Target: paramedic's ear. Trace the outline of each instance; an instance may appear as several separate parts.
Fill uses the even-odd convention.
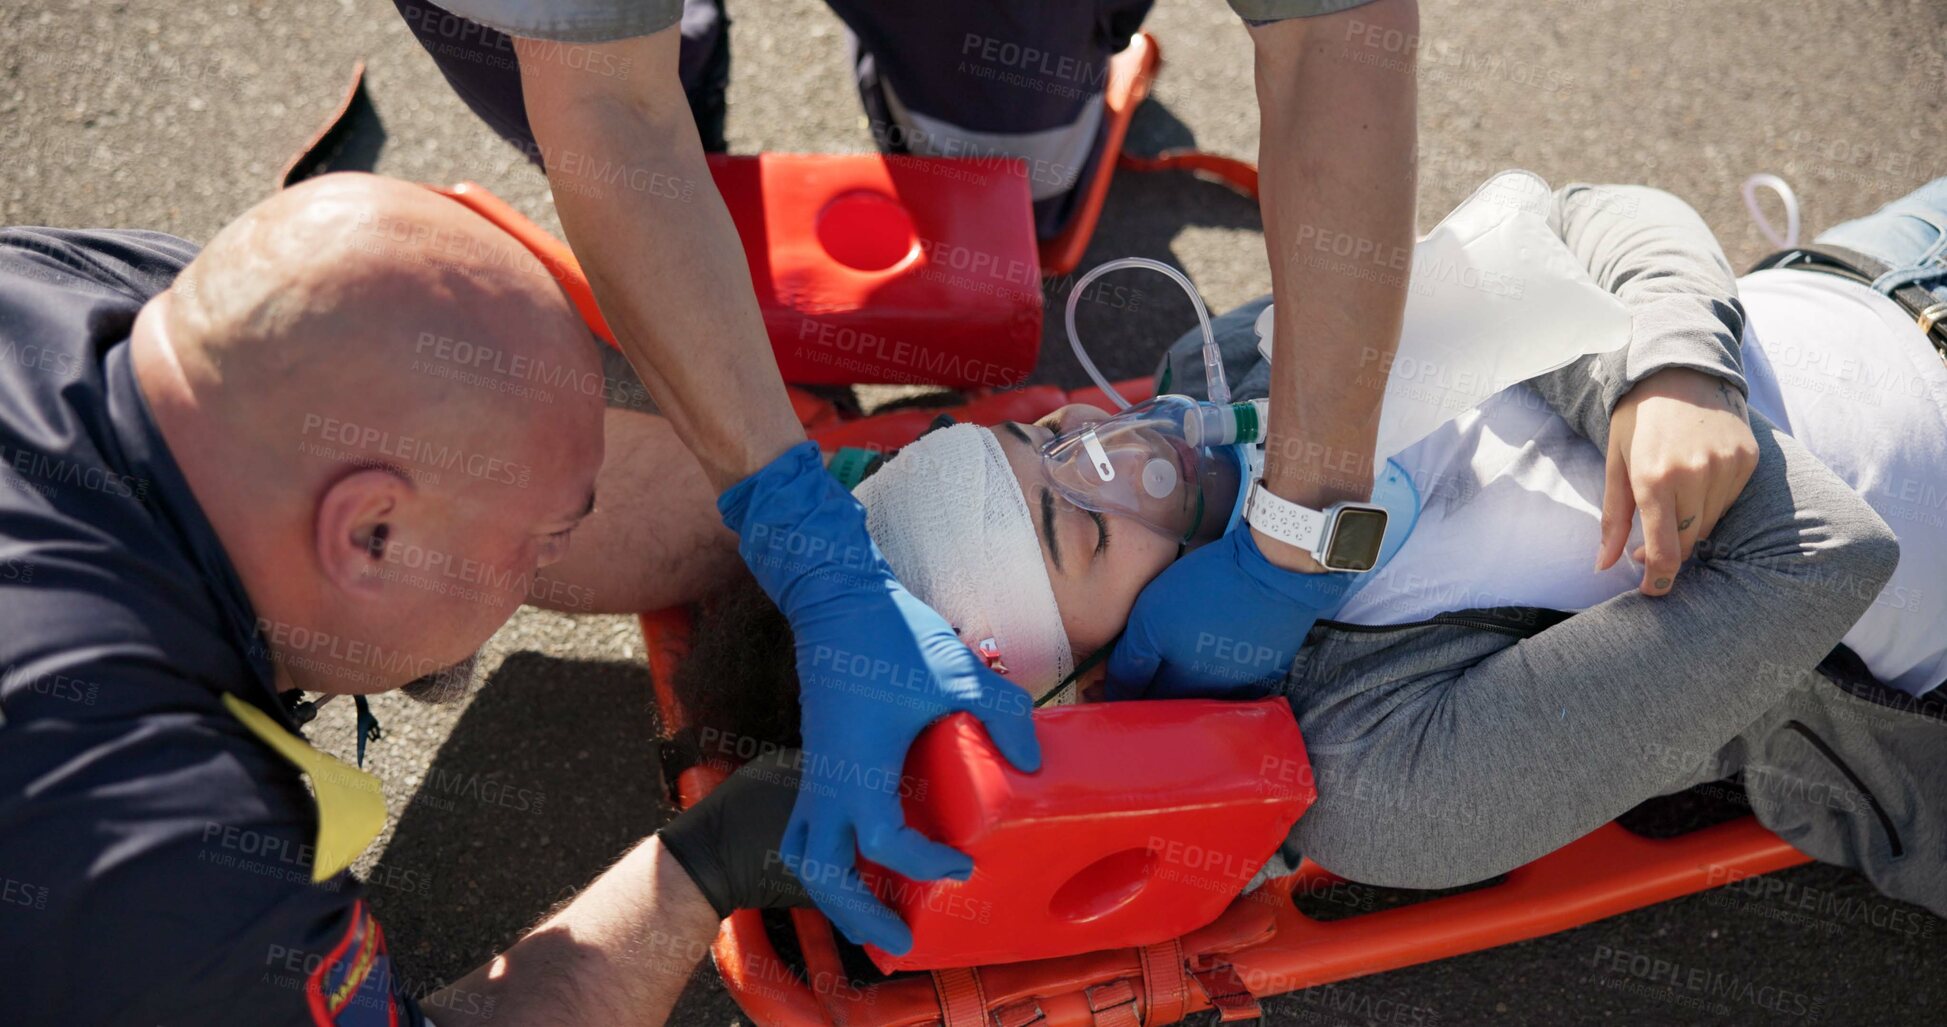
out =
[[[376,572],[382,568],[390,547],[397,544],[398,518],[413,496],[413,488],[405,479],[387,469],[367,468],[349,473],[329,486],[317,504],[313,544],[318,564],[325,579],[346,592],[371,592],[383,583]]]

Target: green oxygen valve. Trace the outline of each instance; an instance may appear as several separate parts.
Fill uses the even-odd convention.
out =
[[[1234,402],[1228,407],[1236,433],[1233,442],[1248,444],[1262,441],[1268,420],[1269,404],[1268,397],[1253,400]]]
[[[1209,447],[1237,444],[1252,444],[1262,440],[1268,416],[1268,398],[1220,404],[1200,401],[1185,427],[1185,435],[1191,445]]]

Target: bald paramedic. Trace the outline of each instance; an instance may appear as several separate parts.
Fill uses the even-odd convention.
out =
[[[415,362],[424,334],[486,341],[570,377],[600,374],[585,328],[540,263],[481,218],[424,188],[362,175],[329,175],[274,196],[223,229],[204,249],[149,231],[0,231],[0,960],[6,1024],[275,1024],[652,1023],[661,1021],[728,909],[803,901],[775,855],[797,788],[788,766],[759,767],[626,853],[583,893],[486,966],[443,989],[396,962],[351,865],[386,821],[377,780],[310,747],[300,736],[303,711],[326,699],[399,689],[431,702],[464,694],[475,652],[527,596],[538,571],[563,558],[592,507],[603,447],[598,391],[518,399]]]
[[[602,493],[618,500],[592,527],[600,564],[555,572],[600,595],[668,602],[670,588],[704,589],[730,536],[709,537],[667,482],[693,459],[712,489],[739,552],[789,619],[799,652],[804,741],[815,766],[896,775],[911,741],[929,720],[954,709],[974,711],[1015,764],[1032,771],[1039,763],[1024,693],[979,666],[940,618],[901,589],[872,548],[860,510],[823,472],[786,399],[733,224],[713,184],[704,153],[722,149],[730,55],[722,0],[395,0],[406,21],[471,109],[546,170],[566,235],[627,358],[667,422],[611,414],[611,465],[602,471]],[[1399,334],[1414,221],[1416,0],[1230,0],[1247,22],[1255,53],[1264,218],[1280,349],[1304,339],[1304,356],[1274,361],[1265,490],[1312,509],[1370,497],[1381,376],[1360,371],[1388,364]],[[1020,159],[1044,238],[1066,223],[1090,169],[1109,161],[1104,92],[1109,59],[1137,29],[1151,2],[830,0],[847,29],[860,99],[878,145],[888,153]],[[841,786],[805,791],[786,837],[787,854],[841,867],[861,854],[917,880],[968,874],[972,863],[909,830],[892,798]],[[1244,533],[1232,560],[1157,580],[1155,609],[1207,606],[1186,600],[1218,578],[1252,586],[1271,578],[1261,625],[1290,645],[1337,585],[1307,550]],[[849,938],[902,953],[911,943],[905,927],[849,880],[811,887],[814,899]],[[1166,677],[1170,662],[1195,660],[1195,638],[1219,626],[1152,617],[1136,611],[1143,659],[1111,663]],[[853,669],[883,667],[914,687],[893,690]],[[656,535],[708,542],[673,553]]]

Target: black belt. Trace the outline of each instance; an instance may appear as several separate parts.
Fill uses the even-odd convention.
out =
[[[1879,259],[1851,249],[1827,244],[1811,244],[1773,253],[1759,262],[1752,271],[1785,268],[1833,274],[1871,287],[1878,279],[1894,269]],[[1915,283],[1907,283],[1894,290],[1890,296],[1914,317],[1918,325],[1943,359],[1947,362],[1947,302],[1937,301],[1928,290]]]

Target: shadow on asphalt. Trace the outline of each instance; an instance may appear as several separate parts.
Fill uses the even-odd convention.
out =
[[[1088,377],[1074,358],[1064,327],[1064,309],[1074,283],[1093,266],[1126,256],[1147,257],[1183,269],[1171,246],[1180,233],[1190,227],[1259,231],[1262,224],[1256,201],[1223,185],[1182,172],[1134,172],[1121,168],[1113,179],[1098,227],[1076,272],[1043,281],[1043,340],[1039,364],[1030,381],[1074,388],[1088,384]],[[1077,309],[1077,324],[1082,343],[1103,373],[1113,381],[1151,375],[1168,345],[1197,324],[1193,306],[1177,286],[1152,271],[1122,270],[1090,284]],[[1137,110],[1125,150],[1145,154],[1197,145],[1191,129],[1153,98]]]
[[[507,658],[463,713],[402,814],[379,867],[370,875],[372,905],[386,927],[392,955],[419,980],[452,980],[510,944],[547,911],[576,893],[626,850],[655,830],[668,812],[659,800],[655,723],[647,668],[636,664],[563,660],[523,651]]]

